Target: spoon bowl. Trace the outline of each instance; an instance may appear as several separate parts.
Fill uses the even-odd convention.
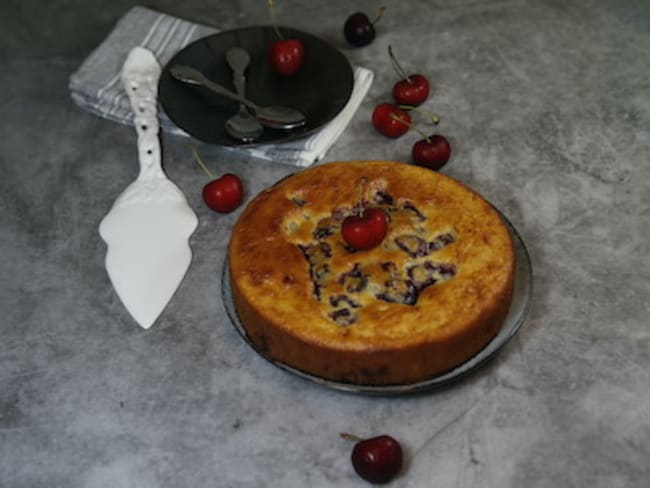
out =
[[[232,137],[243,142],[248,143],[253,142],[262,136],[264,129],[259,120],[252,114],[248,110],[244,105],[240,105],[238,112],[227,120],[225,124],[226,132]]]

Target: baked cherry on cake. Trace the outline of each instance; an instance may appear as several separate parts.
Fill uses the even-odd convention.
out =
[[[408,384],[423,381],[458,366],[482,349],[499,331],[512,301],[515,258],[511,237],[499,214],[478,194],[449,177],[430,170],[398,162],[358,161],[323,164],[290,176],[255,197],[240,216],[230,239],[228,263],[235,309],[250,341],[263,355],[301,371],[330,380],[368,385]],[[358,250],[348,245],[341,235],[341,226],[346,217],[358,214],[361,208],[376,208],[386,214],[389,228],[381,244],[369,250]]]

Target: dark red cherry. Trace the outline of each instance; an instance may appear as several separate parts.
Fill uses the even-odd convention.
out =
[[[374,21],[371,21],[365,13],[357,12],[348,17],[344,25],[344,37],[352,46],[361,47],[370,44],[374,39],[376,34],[374,24],[378,22],[383,14],[385,7],[381,7],[377,16]]]
[[[419,165],[435,170],[442,168],[449,160],[451,152],[451,148],[447,139],[443,135],[434,134],[416,142],[412,148],[412,157],[414,162]]]
[[[389,435],[381,435],[371,438],[358,440],[353,449],[351,456],[352,465],[359,476],[372,483],[379,484],[387,483],[392,480],[400,473],[403,463],[403,452],[400,443]],[[342,434],[342,437],[354,440],[359,439],[348,434]]]
[[[360,47],[370,44],[374,40],[376,33],[373,25],[367,15],[361,12],[357,12],[349,17],[344,24],[344,35],[347,41],[353,46]]]

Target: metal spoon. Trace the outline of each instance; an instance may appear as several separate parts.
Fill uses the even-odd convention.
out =
[[[233,138],[238,139],[244,142],[251,142],[259,138],[263,133],[263,128],[260,122],[250,113],[245,104],[240,103],[238,112],[227,120],[225,124],[225,129]],[[237,94],[243,97],[245,96],[245,71],[250,62],[250,57],[247,51],[238,47],[233,47],[227,51],[226,56],[227,61],[233,72],[233,81]]]
[[[283,129],[287,130],[296,128],[305,124],[305,117],[301,112],[289,107],[278,106],[262,107],[247,99],[206,78],[201,72],[194,68],[183,65],[175,65],[170,68],[170,72],[173,77],[178,80],[193,85],[202,86],[217,94],[234,100],[244,104],[255,112],[255,115],[262,125],[276,129]]]

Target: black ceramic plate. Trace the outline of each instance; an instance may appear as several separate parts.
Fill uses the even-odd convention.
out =
[[[226,53],[229,48],[236,46],[246,49],[250,53],[251,61],[246,72],[246,96],[260,106],[281,105],[289,106],[304,112],[307,120],[305,126],[291,131],[265,129],[264,135],[254,144],[279,143],[306,136],[331,120],[344,108],[351,94],[353,86],[353,71],[347,59],[341,52],[314,36],[297,30],[282,27],[281,31],[285,37],[297,38],[303,42],[305,49],[304,63],[299,72],[291,76],[276,75],[271,69],[267,60],[267,52],[269,45],[278,39],[272,27],[259,26],[242,28],[215,34],[198,40],[178,52],[163,69],[159,83],[159,99],[165,112],[175,124],[196,139],[209,144],[239,146],[244,144],[232,138],[225,132],[224,125],[227,119],[238,110],[238,103],[208,92],[201,88],[189,86],[174,79],[168,69],[175,64],[184,64],[199,69],[210,79],[234,91],[232,72],[226,61]]]
[[[265,356],[250,342],[237,316],[233,302],[227,263],[224,262],[222,278],[222,297],[226,311],[237,332],[256,352],[276,366],[307,380],[338,390],[355,393],[381,395],[398,395],[426,391],[448,385],[474,371],[484,364],[491,358],[512,338],[522,325],[527,315],[532,297],[532,268],[529,255],[522,239],[512,224],[502,215],[510,231],[514,243],[516,255],[516,263],[513,303],[501,329],[492,341],[485,346],[481,351],[464,363],[448,372],[420,382],[404,385],[395,385],[379,386],[347,383],[333,381],[315,376],[295,369]]]

